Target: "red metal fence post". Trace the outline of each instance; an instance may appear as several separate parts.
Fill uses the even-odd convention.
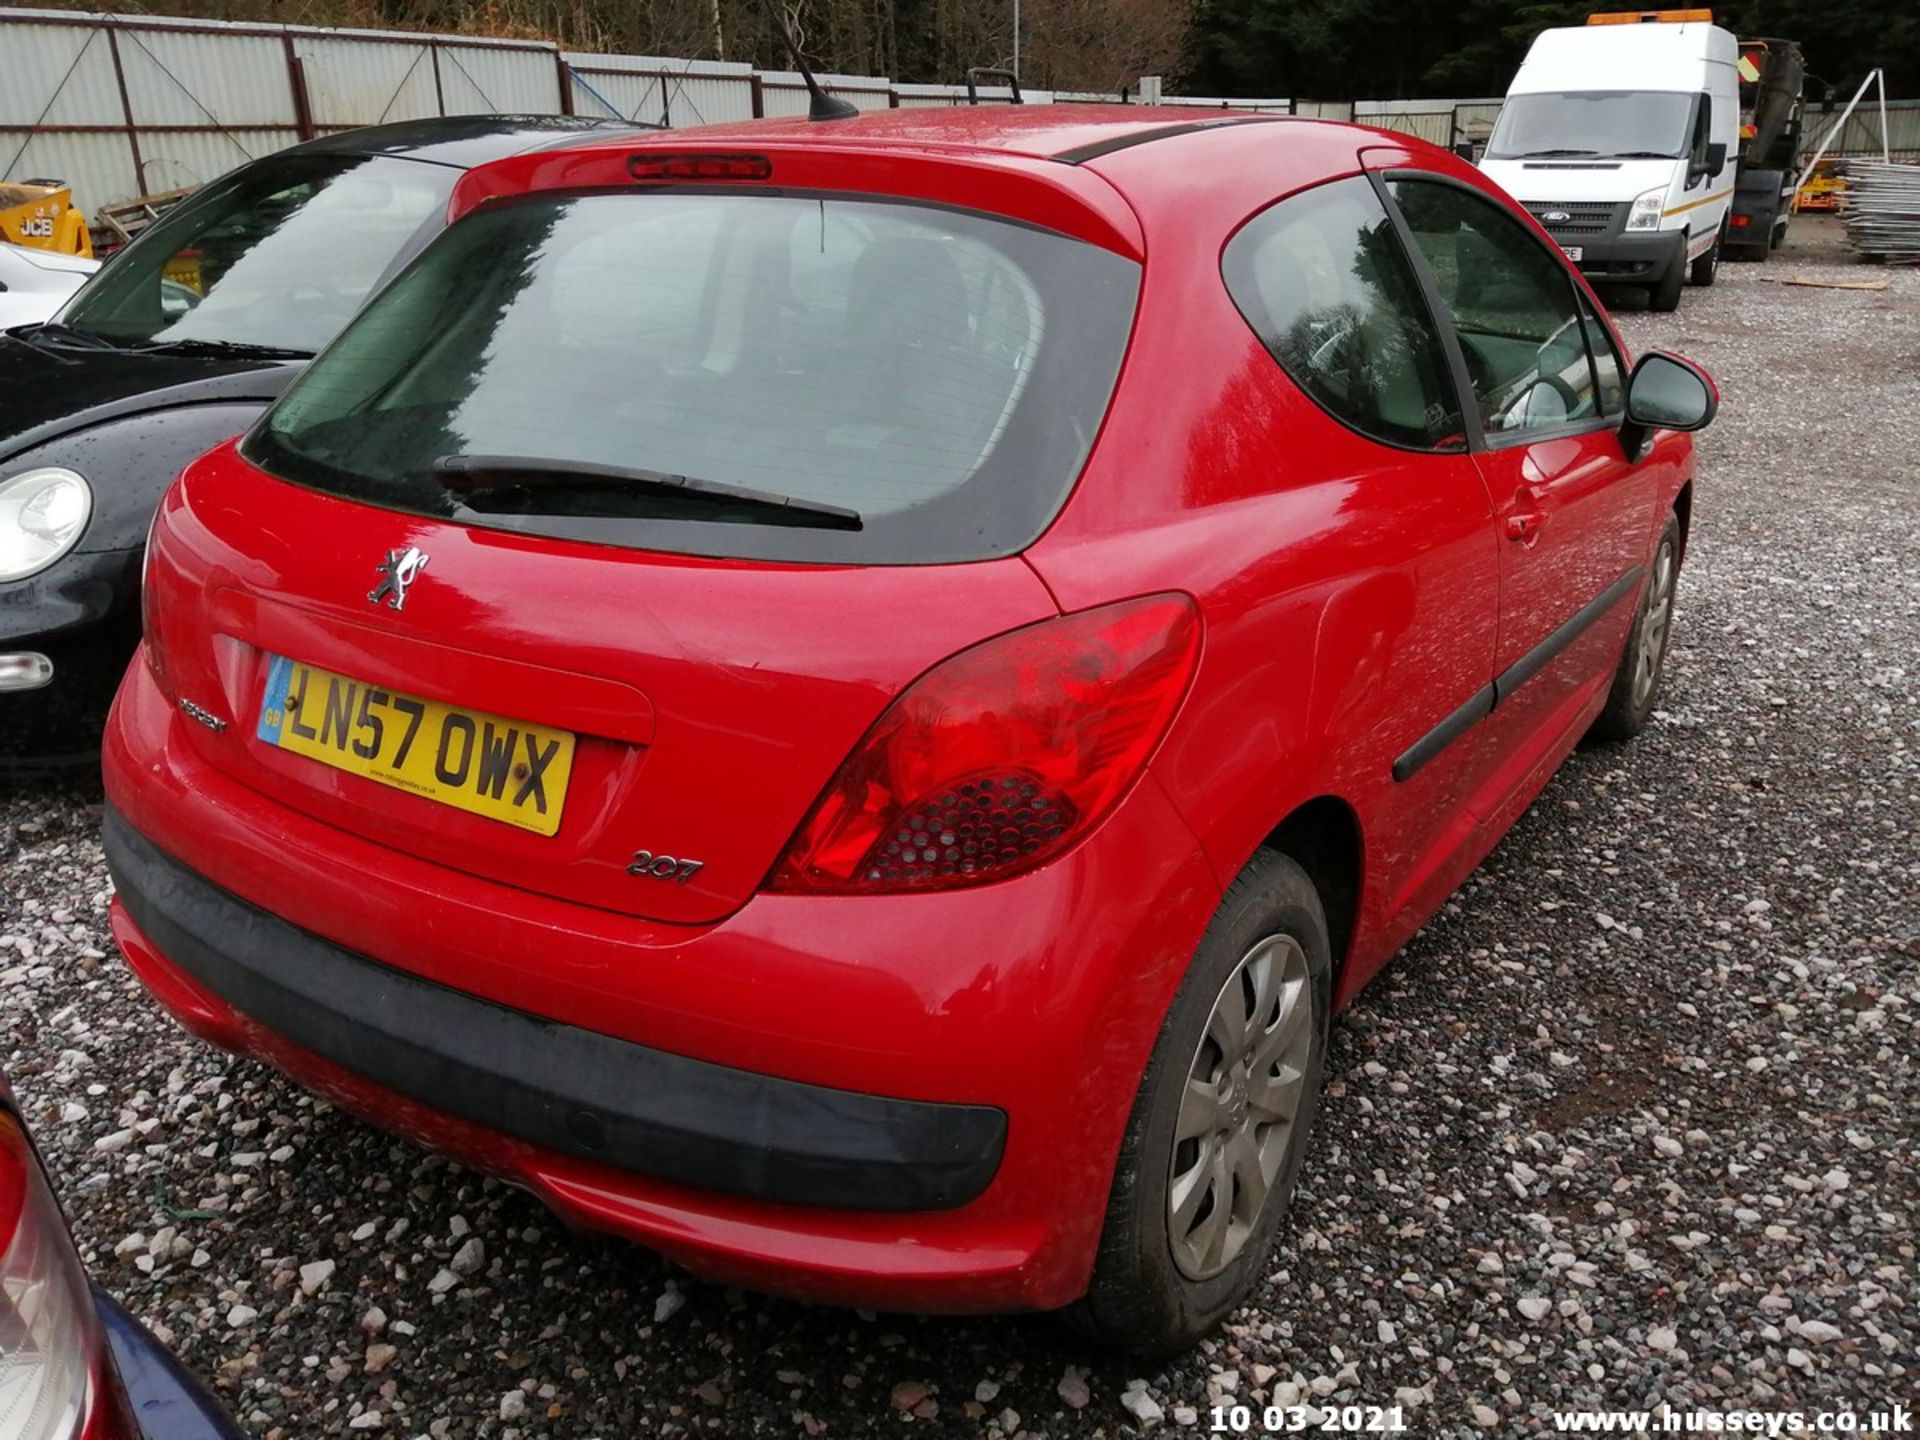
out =
[[[296,133],[300,141],[314,139],[316,133],[303,62],[297,54],[291,32],[283,32],[282,39],[288,72],[289,88],[294,112]]]
[[[127,137],[135,172],[137,191],[143,194],[147,192],[147,184],[144,173],[144,163],[117,40],[116,28],[111,21],[105,21],[102,26],[106,31],[125,122]]]

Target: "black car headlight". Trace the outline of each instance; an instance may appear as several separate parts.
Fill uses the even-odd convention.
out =
[[[72,549],[85,530],[92,511],[93,493],[85,478],[73,470],[56,466],[41,466],[0,479],[0,582],[24,579],[54,563]]]

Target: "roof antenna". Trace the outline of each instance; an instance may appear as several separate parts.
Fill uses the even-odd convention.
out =
[[[846,99],[829,95],[821,86],[808,65],[780,8],[779,0],[765,0],[765,7],[810,95],[808,119],[815,122],[854,118],[860,114],[859,108]]]

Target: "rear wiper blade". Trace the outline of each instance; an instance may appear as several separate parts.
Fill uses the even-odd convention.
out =
[[[640,491],[720,505],[740,505],[782,514],[797,523],[832,529],[861,530],[864,520],[858,511],[787,495],[661,471],[606,465],[568,459],[478,454],[450,454],[434,460],[432,468],[440,486],[456,495],[518,487],[536,488]]]

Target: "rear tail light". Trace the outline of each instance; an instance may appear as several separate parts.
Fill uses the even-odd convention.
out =
[[[1748,228],[1751,222],[1751,216],[1735,213],[1730,218],[1730,228],[1741,229]]]
[[[96,1312],[62,1219],[15,1117],[0,1107],[0,1435],[10,1440],[73,1440],[85,1423],[102,1344]]]
[[[1200,623],[1192,600],[1172,594],[1145,597],[1036,624],[963,651],[919,678],[880,718],[832,780],[770,877],[768,888],[784,892],[871,893],[959,888],[1012,877],[1058,855],[1095,827],[1143,770],[1187,690],[1199,652]]]
[[[168,676],[160,627],[159,607],[151,584],[155,549],[165,508],[164,500],[150,523],[141,564],[141,595],[143,638],[142,652],[157,686],[168,699],[173,698]]]

